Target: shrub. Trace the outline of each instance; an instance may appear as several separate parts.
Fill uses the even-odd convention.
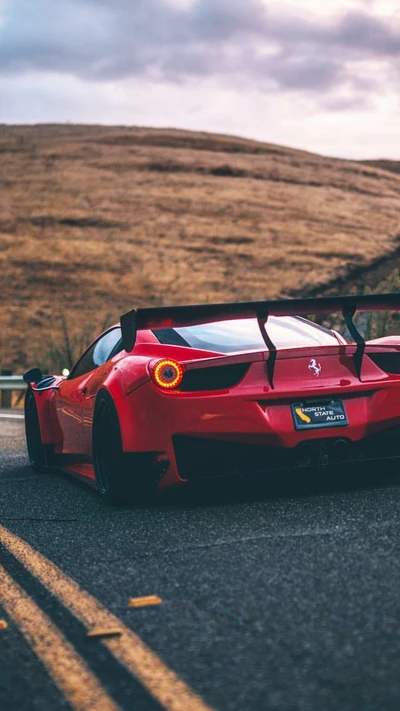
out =
[[[357,328],[366,340],[378,338],[388,335],[392,335],[400,332],[400,312],[384,311],[378,311],[374,312],[360,312],[356,313],[353,320]],[[372,290],[368,285],[361,292],[355,288],[348,293],[352,294],[393,293],[400,292],[400,277],[399,270],[395,269]],[[317,317],[315,320],[323,326],[337,330],[347,338],[351,339],[341,314],[336,313],[322,317]]]
[[[112,321],[112,317],[108,315],[99,320],[95,319],[89,323],[81,330],[71,327],[63,313],[59,315],[60,330],[59,334],[54,337],[50,335],[44,345],[42,353],[39,356],[39,364],[44,373],[61,373],[65,369],[71,370],[72,367],[84,351],[96,337],[100,333],[105,330]]]

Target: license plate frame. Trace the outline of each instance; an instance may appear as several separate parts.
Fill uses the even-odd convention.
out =
[[[300,430],[317,429],[333,427],[343,427],[349,425],[345,406],[342,399],[333,399],[320,401],[304,401],[293,403],[291,408],[295,429]]]

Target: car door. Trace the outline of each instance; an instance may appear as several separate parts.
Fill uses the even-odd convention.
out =
[[[93,354],[97,341],[87,349],[87,350],[75,365],[67,379],[63,380],[60,384],[55,399],[58,420],[63,434],[63,439],[62,454],[79,454],[83,452],[83,431],[82,408],[82,399],[86,391],[86,384],[92,371],[96,368],[93,358]]]
[[[96,395],[112,365],[106,363],[112,353],[118,353],[122,348],[121,328],[114,327],[98,338],[87,350],[76,364],[67,379],[61,382],[56,397],[56,407],[58,419],[63,435],[63,441],[62,454],[72,454],[91,455],[91,433],[94,405]]]
[[[113,362],[110,359],[122,350],[122,337],[120,327],[114,327],[107,332],[97,341],[93,350],[93,361],[96,368],[89,373],[81,394],[82,439],[82,453],[88,456],[92,456],[92,434],[94,410],[96,398],[98,392],[113,366]]]

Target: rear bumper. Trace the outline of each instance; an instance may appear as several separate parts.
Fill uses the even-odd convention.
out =
[[[400,425],[364,438],[355,442],[345,437],[333,437],[309,440],[305,440],[293,448],[253,445],[183,436],[173,438],[174,451],[177,468],[180,477],[188,481],[229,476],[235,476],[266,474],[278,471],[300,468],[315,468],[354,462],[362,462],[400,459]]]
[[[156,464],[162,471],[159,489],[181,484],[186,480],[261,472],[265,473],[302,466],[322,466],[349,461],[381,460],[400,456],[400,383],[398,379],[383,386],[360,383],[348,385],[347,381],[328,390],[299,388],[290,395],[277,390],[260,392],[261,388],[245,388],[244,383],[233,391],[206,394],[174,393],[168,394],[160,393],[151,383],[147,383],[126,397],[117,400],[124,450],[128,452],[148,452],[154,454]],[[296,431],[290,404],[299,400],[325,399],[331,397],[343,399],[349,426]]]

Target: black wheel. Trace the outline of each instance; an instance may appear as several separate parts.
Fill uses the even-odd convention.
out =
[[[119,422],[114,403],[110,395],[105,391],[101,391],[97,397],[95,407],[93,429],[93,451],[94,467],[97,485],[99,491],[107,503],[120,505],[143,502],[154,494],[156,486],[156,481],[150,465],[149,455],[138,453],[125,453],[123,449]]]
[[[25,400],[25,427],[27,447],[30,464],[36,472],[43,472],[48,470],[49,466],[49,457],[52,447],[48,445],[43,444],[41,437],[40,426],[35,397],[31,389],[28,389]]]

